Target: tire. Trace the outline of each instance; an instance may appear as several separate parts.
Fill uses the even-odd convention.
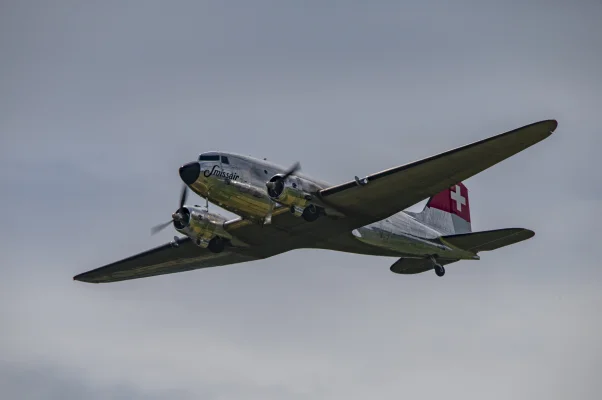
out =
[[[307,207],[304,210],[302,214],[303,219],[308,222],[312,222],[316,220],[317,220],[320,215],[320,209],[312,204]]]
[[[220,253],[224,250],[225,246],[225,240],[220,237],[216,236],[209,241],[208,247],[211,252],[216,253]]]

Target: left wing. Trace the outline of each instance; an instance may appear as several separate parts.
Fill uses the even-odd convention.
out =
[[[262,258],[248,254],[244,254],[244,249],[240,252],[225,250],[221,253],[213,253],[209,250],[197,246],[188,238],[182,238],[176,248],[171,242],[155,248],[107,265],[75,276],[73,280],[92,283],[104,283],[120,281],[193,270],[195,269],[213,267],[244,262]]]
[[[360,182],[352,181],[319,191],[320,199],[354,220],[356,225],[360,226],[381,220],[407,208],[502,161],[550,136],[557,126],[556,120],[547,120],[532,124],[455,149],[418,161],[370,175]]]

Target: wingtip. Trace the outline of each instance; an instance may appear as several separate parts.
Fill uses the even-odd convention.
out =
[[[528,229],[524,229],[524,231],[527,237],[527,239],[531,238],[535,236],[535,232],[532,230]]]
[[[85,279],[85,274],[80,274],[73,277],[73,280],[76,281],[87,283],[97,283],[99,282],[90,281],[92,280]]]
[[[540,138],[536,141],[538,141],[548,137],[552,135],[557,128],[558,124],[557,120],[553,119],[546,120],[542,120],[522,127],[512,132],[518,131],[526,129],[530,131],[534,138],[536,137]]]
[[[555,131],[557,129],[558,125],[558,121],[555,119],[552,119],[545,121],[546,122],[550,124],[550,125],[549,129],[551,133]]]
[[[542,128],[542,133],[545,132],[549,135],[550,135],[557,129],[558,125],[558,121],[554,119],[546,119],[548,120],[543,120],[524,126],[523,128],[527,128],[534,127]]]
[[[532,230],[525,228],[510,228],[510,229],[515,231],[514,235],[519,235],[525,238],[522,240],[526,240],[531,238],[535,236],[535,232]]]

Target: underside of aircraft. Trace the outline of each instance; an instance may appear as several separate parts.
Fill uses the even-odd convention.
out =
[[[398,274],[414,274],[432,270],[439,276],[444,276],[446,265],[462,260],[479,260],[479,252],[493,250],[531,238],[535,232],[521,227],[477,232],[472,231],[468,191],[463,181],[547,138],[558,128],[556,120],[544,120],[430,157],[336,185],[332,185],[299,173],[299,163],[287,169],[266,161],[229,152],[213,151],[200,154],[198,159],[180,167],[179,174],[184,184],[178,209],[173,213],[170,221],[153,228],[153,233],[171,225],[182,236],[175,236],[173,241],[142,253],[75,276],[75,280],[93,283],[114,282],[258,260],[302,248],[323,249],[369,255],[396,257],[389,270]],[[240,216],[230,220],[203,207],[186,204],[189,189],[210,202]],[[425,199],[427,203],[421,212],[403,211]]]

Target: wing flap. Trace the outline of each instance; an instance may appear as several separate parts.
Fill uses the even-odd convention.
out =
[[[320,196],[324,202],[341,211],[356,220],[358,226],[380,220],[407,208],[502,161],[550,136],[557,126],[556,120],[547,120],[532,124],[455,149],[418,161],[367,176],[363,184],[354,181],[322,190]]]
[[[461,249],[471,251],[476,253],[482,251],[490,251],[526,240],[534,236],[534,232],[530,230],[522,228],[509,228],[502,229],[461,234],[445,236],[441,237],[443,241]]]

